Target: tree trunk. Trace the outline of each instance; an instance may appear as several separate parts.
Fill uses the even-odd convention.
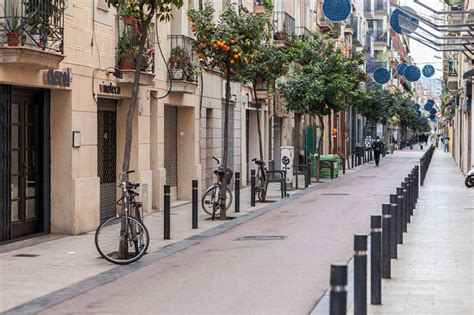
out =
[[[226,200],[227,178],[228,151],[228,126],[229,106],[231,90],[230,86],[231,72],[230,65],[226,65],[226,86],[225,97],[224,120],[224,145],[223,160],[223,164],[224,174],[220,192],[221,193],[220,200],[221,200],[220,207],[220,219],[224,220],[226,217]]]
[[[321,134],[318,140],[318,151],[317,158],[316,177],[316,182],[319,183],[320,181],[320,168],[319,166],[321,158],[322,150],[322,146],[324,135],[324,129],[325,129],[323,117],[322,115],[318,115],[319,120],[321,125]]]
[[[135,75],[129,109],[126,122],[126,130],[124,152],[124,157],[122,169],[122,172],[127,172],[129,168],[131,152],[132,134],[132,129],[133,119],[138,93],[142,62],[143,60],[143,51],[147,37],[149,22],[150,24],[151,19],[142,19],[142,25],[141,30],[139,52],[136,66],[135,67]],[[128,259],[128,245],[127,241],[123,239],[119,245],[119,255],[120,259]],[[121,227],[121,235],[125,234],[126,224],[125,220],[122,220]],[[122,209],[122,214],[125,210],[125,202],[123,202]],[[124,175],[124,179],[128,182],[128,175]]]
[[[260,104],[259,100],[257,96],[256,88],[256,84],[254,82],[253,86],[253,90],[256,103],[257,124],[258,133],[259,145],[260,160],[263,161],[264,157],[263,156],[263,142],[261,129],[260,116]]]

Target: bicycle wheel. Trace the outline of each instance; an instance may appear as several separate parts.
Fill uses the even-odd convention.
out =
[[[145,254],[148,248],[149,242],[145,243],[143,238],[135,237],[140,234],[140,226],[136,225],[135,223],[131,223],[130,226],[130,230],[132,233],[135,250],[137,254],[142,250],[142,247],[145,247]],[[134,203],[133,208],[135,212],[133,214],[135,219],[137,219],[144,227],[144,224],[140,214],[140,209],[143,205],[140,203]]]
[[[220,211],[219,198],[217,195],[218,190],[218,186],[217,185],[213,185],[207,189],[202,198],[201,202],[203,210],[208,214],[212,216],[213,212],[214,203],[216,203],[216,215],[220,214]],[[226,193],[226,211],[230,207],[232,203],[233,197],[232,193],[228,187],[227,186]]]
[[[139,259],[145,254],[149,244],[149,234],[146,228],[140,220],[130,216],[126,220],[125,216],[117,216],[107,220],[100,225],[96,231],[95,238],[95,244],[98,251],[103,258],[112,263],[124,265],[137,261]]]

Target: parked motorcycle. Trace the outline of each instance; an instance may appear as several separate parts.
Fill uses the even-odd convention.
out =
[[[467,188],[471,188],[474,187],[474,169],[471,169],[468,173],[465,179],[465,185]]]

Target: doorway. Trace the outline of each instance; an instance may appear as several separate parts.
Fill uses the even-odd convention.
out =
[[[170,186],[171,192],[171,199],[176,200],[178,195],[177,191],[178,183],[178,132],[177,128],[178,122],[178,111],[177,107],[165,105],[164,108],[164,167],[166,170],[166,184]]]
[[[116,128],[117,112],[116,114],[117,100],[98,98],[97,126],[97,156],[98,160],[97,167],[97,172],[100,179],[100,221],[102,222],[111,217],[116,216],[116,191],[117,187],[116,178]]]
[[[0,206],[0,222],[1,226],[0,242],[23,238],[49,231],[49,187],[50,183],[49,164],[49,90],[16,88],[8,85],[0,85],[0,133],[2,137],[0,152],[1,159],[0,168],[0,191],[2,195]]]

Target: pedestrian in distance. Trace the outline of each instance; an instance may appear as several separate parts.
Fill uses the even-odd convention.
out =
[[[380,140],[379,136],[376,136],[375,141],[373,141],[372,146],[371,146],[374,152],[374,157],[376,164],[377,168],[379,166],[380,160],[380,156],[382,152],[384,149],[384,145],[382,141]]]
[[[445,153],[449,152],[449,137],[446,136],[444,140],[444,152],[447,152]]]

